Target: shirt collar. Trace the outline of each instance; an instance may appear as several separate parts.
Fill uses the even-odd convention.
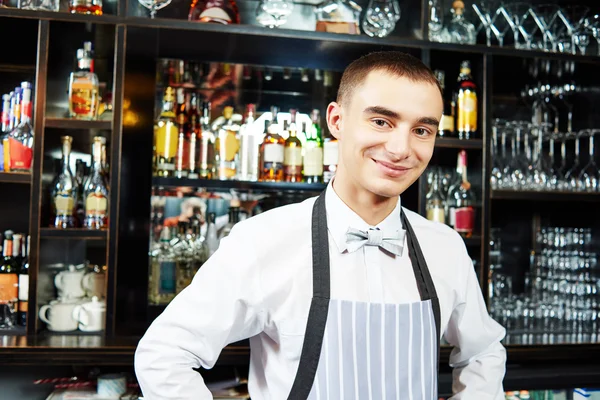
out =
[[[349,227],[367,231],[370,228],[378,228],[387,232],[394,232],[402,229],[402,225],[400,217],[401,201],[399,197],[395,208],[384,220],[375,226],[371,226],[366,222],[357,214],[338,196],[333,187],[333,180],[329,182],[326,190],[325,199],[327,214],[327,221],[328,229],[341,254],[347,249],[346,244],[346,233]]]

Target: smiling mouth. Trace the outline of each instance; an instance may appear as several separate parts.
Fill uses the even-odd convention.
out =
[[[372,159],[375,163],[385,168],[399,173],[404,172],[409,170],[411,168],[396,165],[382,161],[376,160],[377,159]]]

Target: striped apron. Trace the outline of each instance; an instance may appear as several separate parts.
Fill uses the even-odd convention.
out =
[[[313,294],[298,370],[288,400],[340,400],[344,399],[369,400],[395,399],[400,400],[437,400],[437,378],[440,342],[440,306],[433,282],[414,232],[402,210],[400,217],[407,234],[407,245],[420,296],[422,301],[408,304],[382,304],[330,299],[330,284],[329,251],[325,201],[325,190],[317,199],[313,208],[312,224]]]

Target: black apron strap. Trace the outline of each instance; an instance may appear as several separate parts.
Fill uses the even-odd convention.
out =
[[[313,385],[319,362],[328,313],[330,294],[330,277],[329,248],[325,201],[325,191],[323,191],[314,204],[312,215],[312,244],[313,278],[313,295],[308,317],[307,326],[297,373],[288,400],[307,400]]]
[[[436,290],[428,268],[421,249],[415,234],[404,212],[405,211],[401,211],[401,219],[403,228],[406,230],[408,253],[410,258],[418,288],[422,301],[431,300],[436,327],[437,335],[436,337],[438,354],[437,355],[437,368],[439,372],[440,347],[441,327],[441,312],[440,305]]]

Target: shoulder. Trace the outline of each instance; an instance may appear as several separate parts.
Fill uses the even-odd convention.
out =
[[[423,242],[425,244],[433,244],[444,247],[464,247],[464,242],[461,236],[454,230],[448,226],[448,225],[428,220],[419,214],[404,208],[402,208],[413,229],[419,240],[419,243]]]

